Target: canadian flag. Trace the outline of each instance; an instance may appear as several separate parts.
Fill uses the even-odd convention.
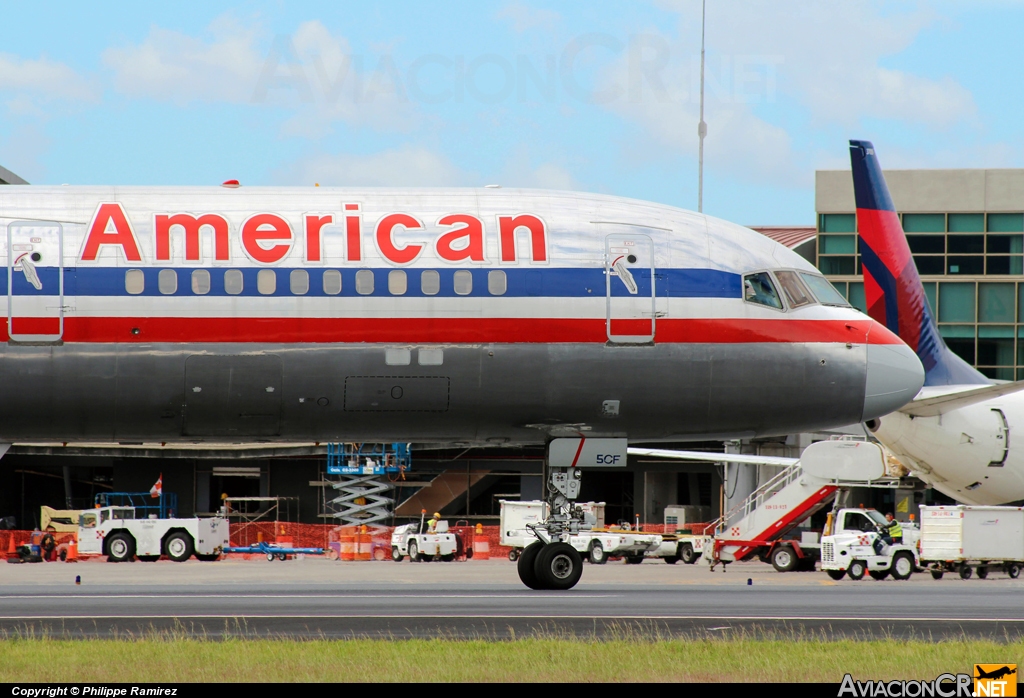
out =
[[[153,498],[158,498],[162,496],[162,472],[156,482],[152,487],[150,491],[150,496]]]

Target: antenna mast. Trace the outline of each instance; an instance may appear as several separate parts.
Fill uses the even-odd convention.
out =
[[[704,120],[704,84],[705,62],[705,30],[706,0],[702,0],[702,29],[701,52],[700,81],[700,118],[698,126],[699,148],[698,196],[698,212],[702,212],[703,194],[703,163],[704,141],[707,131],[707,126]]]

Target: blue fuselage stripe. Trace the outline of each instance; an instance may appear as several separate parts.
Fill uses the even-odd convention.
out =
[[[507,290],[501,295],[509,297],[582,297],[603,296],[607,293],[604,269],[566,268],[524,269],[505,268]],[[656,296],[661,297],[715,298],[741,298],[741,276],[734,273],[709,269],[655,269]],[[126,267],[82,267],[64,269],[64,292],[65,296],[128,296],[125,285]],[[326,294],[323,287],[323,274],[328,268],[302,267],[309,275],[308,291],[301,295],[316,297],[364,295],[390,297],[388,278],[392,268],[373,268],[373,293],[361,294],[356,293],[356,268],[339,268],[342,279],[340,294]],[[290,286],[292,268],[276,268],[276,290],[271,294],[260,294],[257,287],[257,276],[261,269],[249,267],[202,267],[211,273],[209,296],[227,296],[223,273],[229,269],[241,270],[244,288],[238,296],[293,296]],[[13,277],[13,293],[18,296],[57,296],[59,275],[56,267],[40,267],[36,270],[43,289],[37,291],[17,268]],[[177,290],[172,294],[162,294],[159,289],[160,268],[142,267],[145,281],[142,296],[193,296],[191,274],[196,268],[167,267],[177,271]],[[433,270],[439,273],[440,289],[434,296],[456,298],[454,278],[457,269],[441,268]],[[471,268],[472,284],[471,296],[489,296],[488,281],[489,268]],[[405,269],[407,280],[405,296],[424,297],[419,278],[423,269]],[[638,296],[649,296],[651,292],[650,269],[632,269]],[[626,297],[631,295],[622,280],[612,277],[611,296]],[[7,267],[0,269],[0,283],[5,294],[7,287]]]

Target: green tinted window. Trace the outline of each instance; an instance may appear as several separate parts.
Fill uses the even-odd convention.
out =
[[[948,215],[948,224],[950,232],[984,232],[984,214],[978,213],[974,214],[952,213]]]
[[[929,305],[929,309],[932,311],[932,317],[935,318],[934,311],[937,306],[936,299],[936,282],[924,282],[923,285],[927,300]]]
[[[980,283],[978,287],[979,301],[978,306],[979,322],[1014,322],[1015,314],[1014,301],[1014,283]]]
[[[852,235],[823,235],[819,237],[819,254],[856,254],[856,236]]]
[[[968,338],[973,339],[975,335],[974,325],[939,325],[940,333],[943,338]]]
[[[975,285],[971,283],[941,283],[939,287],[939,322],[975,322]]]
[[[996,213],[988,214],[988,225],[987,230],[990,232],[1020,232],[1024,231],[1024,214],[1020,213]]]
[[[851,256],[848,257],[823,257],[819,258],[819,269],[826,275],[855,275],[855,258]]]
[[[945,214],[903,214],[903,225],[905,232],[909,233],[918,232],[945,232]]]
[[[848,299],[850,304],[862,312],[867,314],[864,286],[862,282],[852,282],[849,284]]]
[[[821,232],[850,233],[856,232],[856,218],[855,214],[821,214],[820,227]]]
[[[1014,335],[1014,326],[1010,325],[1001,326],[995,325],[989,325],[985,326],[979,326],[977,335],[981,338],[1008,338],[1012,339]]]

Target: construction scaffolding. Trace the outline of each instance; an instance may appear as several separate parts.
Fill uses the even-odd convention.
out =
[[[299,497],[228,497],[223,499],[221,512],[232,524],[233,536],[247,544],[258,542],[261,536],[256,531],[261,528],[258,524],[274,523],[274,536],[282,535],[282,526],[297,524],[299,511]]]

